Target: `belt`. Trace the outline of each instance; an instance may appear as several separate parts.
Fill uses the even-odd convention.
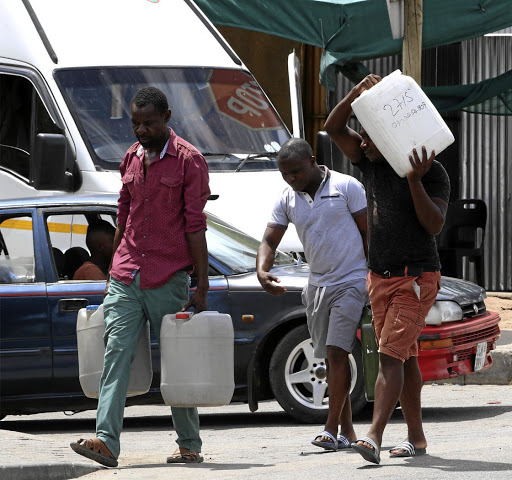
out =
[[[399,268],[390,270],[385,270],[381,272],[376,271],[372,269],[372,272],[377,274],[384,278],[398,277],[411,276],[419,277],[425,272],[434,272],[440,270],[437,268],[428,267],[408,266],[404,266]]]

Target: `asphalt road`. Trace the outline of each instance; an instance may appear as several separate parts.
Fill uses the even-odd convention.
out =
[[[90,436],[94,430],[94,412],[83,412],[68,418],[60,413],[18,417],[9,416],[0,423],[0,476],[3,480],[62,479],[79,477],[86,480],[137,479],[249,479],[253,480],[372,479],[508,479],[512,478],[512,386],[468,385],[430,385],[424,387],[423,396],[425,429],[429,443],[428,455],[410,459],[389,459],[386,451],[406,437],[400,410],[396,411],[384,435],[381,466],[375,466],[366,462],[356,453],[349,451],[325,452],[310,444],[311,439],[322,430],[322,425],[302,425],[294,423],[274,401],[262,404],[259,411],[251,414],[245,404],[211,409],[200,409],[202,429],[204,464],[184,466],[165,465],[165,457],[175,449],[175,432],[169,425],[168,408],[164,406],[126,408],[125,425],[122,437],[122,450],[118,468],[96,470],[97,464],[74,454],[68,446],[69,442],[83,436]],[[365,435],[371,419],[371,409],[354,420],[358,436]]]

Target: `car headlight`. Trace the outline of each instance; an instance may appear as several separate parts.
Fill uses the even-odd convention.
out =
[[[462,320],[463,316],[462,310],[456,302],[450,301],[436,301],[429,312],[425,320],[426,325],[432,325],[436,326],[446,322],[450,322]]]

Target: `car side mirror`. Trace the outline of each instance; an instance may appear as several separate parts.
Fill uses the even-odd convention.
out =
[[[36,136],[33,154],[31,156],[30,174],[32,184],[36,190],[57,190],[68,191],[72,190],[73,179],[73,175],[67,168],[66,164],[67,140],[63,134],[57,134],[41,133]]]
[[[329,136],[326,131],[318,131],[317,136],[316,154],[317,164],[322,165],[326,165],[329,169],[333,170],[332,147],[332,142]]]

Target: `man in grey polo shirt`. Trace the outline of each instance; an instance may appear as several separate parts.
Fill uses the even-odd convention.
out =
[[[348,357],[356,341],[356,334],[363,308],[367,300],[366,285],[367,224],[365,191],[362,185],[353,177],[329,170],[324,166],[317,165],[311,146],[304,140],[295,138],[285,142],[278,155],[278,165],[283,178],[289,185],[275,205],[257,254],[257,274],[262,287],[271,294],[280,295],[285,293],[286,289],[279,285],[279,279],[270,272],[276,251],[289,223],[293,223],[301,240],[310,269],[308,285],[303,293],[303,301],[306,307],[308,326],[312,339],[315,357],[327,359],[327,376],[329,388],[329,413],[325,428],[312,442],[316,446],[331,450],[350,448],[350,443],[356,440],[353,424],[349,393],[351,377]]]

